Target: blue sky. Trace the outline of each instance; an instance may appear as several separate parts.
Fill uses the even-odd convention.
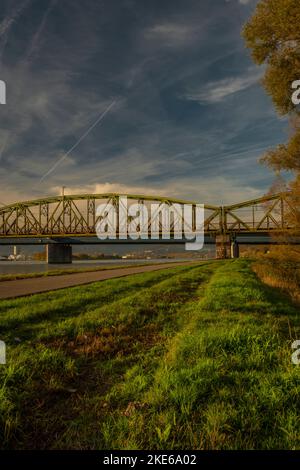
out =
[[[0,106],[0,166],[1,203],[58,194],[64,184],[67,193],[98,192],[142,193],[184,198],[212,204],[232,203],[264,195],[274,178],[269,170],[258,164],[258,159],[266,149],[287,140],[287,122],[276,116],[271,101],[259,83],[264,69],[254,66],[240,36],[241,26],[252,13],[257,0],[84,0],[0,0],[0,78],[7,84],[7,104]]]

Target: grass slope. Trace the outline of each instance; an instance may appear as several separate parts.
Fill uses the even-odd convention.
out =
[[[288,298],[259,281],[246,260],[201,263],[197,266],[171,268],[160,272],[142,274],[25,298],[0,302],[0,337],[8,344],[8,365],[0,367],[0,435],[3,448],[145,449],[299,449],[299,368],[291,363],[291,342],[299,333],[300,321],[298,312]]]

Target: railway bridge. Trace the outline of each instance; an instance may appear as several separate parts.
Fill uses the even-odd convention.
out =
[[[169,219],[171,238],[166,239],[163,232],[163,225],[159,222],[156,239],[151,238],[151,219],[147,226],[148,236],[141,237],[136,241],[120,238],[120,219],[119,214],[120,200],[126,198],[129,207],[137,203],[147,207],[155,203],[158,211],[171,206],[182,207],[187,204],[191,206],[193,215],[191,225],[195,225],[196,202],[170,198],[144,195],[126,195],[113,193],[101,194],[63,195],[13,203],[0,208],[0,245],[46,245],[47,261],[51,263],[61,263],[72,262],[72,245],[84,244],[125,243],[154,243],[158,244],[167,243],[187,243],[183,236],[180,240],[175,234],[175,225],[174,218]],[[239,244],[258,244],[277,243],[274,234],[282,234],[292,230],[288,215],[291,211],[290,192],[268,195],[238,204],[217,206],[204,204],[204,231],[206,244],[212,243],[216,244],[216,254],[217,258],[239,257]],[[117,227],[115,239],[98,239],[96,232],[97,224],[104,218],[103,212],[100,216],[96,208],[100,205],[104,207],[115,207],[117,216]],[[135,218],[128,215],[128,220]]]

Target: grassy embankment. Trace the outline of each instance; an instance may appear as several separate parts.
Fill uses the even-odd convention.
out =
[[[0,423],[2,448],[19,448],[176,449],[238,449],[299,448],[299,384],[300,368],[291,363],[291,341],[299,334],[300,320],[298,311],[287,297],[261,282],[251,270],[250,263],[244,260],[203,263],[199,266],[174,268],[159,272],[127,277],[30,297],[0,302],[0,336],[8,345],[8,365],[0,367]]]

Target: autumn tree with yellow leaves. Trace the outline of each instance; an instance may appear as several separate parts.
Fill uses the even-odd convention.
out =
[[[277,172],[284,170],[290,171],[294,176],[294,180],[289,186],[293,209],[290,215],[296,232],[300,233],[300,105],[295,104],[293,97],[297,92],[297,83],[300,79],[300,0],[260,0],[256,7],[253,15],[244,27],[242,34],[256,64],[266,66],[262,82],[266,91],[271,97],[277,111],[282,116],[288,116],[292,131],[289,141],[269,150],[263,157],[262,161]],[[296,248],[292,252],[300,252]]]

